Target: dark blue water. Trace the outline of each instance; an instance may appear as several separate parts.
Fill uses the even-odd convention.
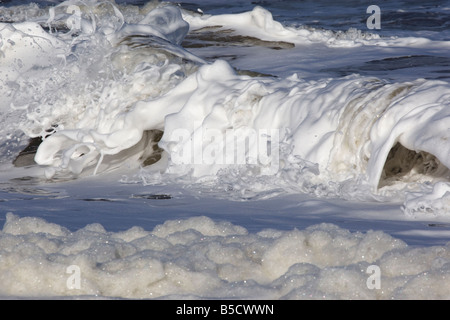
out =
[[[408,32],[443,32],[448,34],[450,27],[450,1],[383,1],[341,0],[337,1],[325,0],[239,0],[224,1],[204,0],[195,0],[193,1],[169,1],[177,4],[183,8],[194,11],[200,9],[206,14],[238,13],[248,11],[257,6],[261,6],[271,11],[275,19],[287,25],[298,25],[335,30],[347,30],[348,28],[367,29],[366,22],[371,14],[366,12],[369,5],[377,5],[381,11],[381,27],[377,32],[384,34],[390,34],[395,33],[403,35]],[[42,7],[65,2],[56,0],[41,0],[37,1],[25,0],[0,0],[0,6],[11,6],[35,3]],[[122,5],[127,4],[141,6],[145,5],[148,1],[138,0],[117,0],[116,3]]]

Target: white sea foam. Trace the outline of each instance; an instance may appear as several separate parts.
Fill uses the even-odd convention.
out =
[[[314,82],[306,82],[295,77],[283,80],[257,79],[237,75],[225,61],[218,61],[212,64],[204,66],[162,97],[138,101],[126,112],[111,114],[92,114],[84,129],[80,124],[76,130],[61,130],[45,140],[39,149],[35,159],[38,163],[71,170],[78,175],[85,166],[96,164],[99,155],[117,154],[134,146],[141,140],[143,132],[155,129],[164,130],[164,135],[159,144],[170,155],[182,149],[193,148],[193,154],[201,154],[217,142],[205,141],[196,137],[205,127],[220,130],[246,128],[279,130],[279,142],[288,145],[289,153],[280,155],[280,171],[289,166],[292,159],[299,158],[311,163],[316,163],[323,180],[341,181],[367,174],[367,181],[375,190],[378,186],[388,154],[397,142],[411,150],[428,152],[436,157],[436,166],[428,170],[441,170],[443,179],[448,178],[445,167],[449,167],[447,146],[440,143],[449,138],[445,128],[449,89],[448,84],[436,81],[417,81],[410,83],[387,84],[374,79],[354,78],[330,79]],[[224,165],[203,163],[181,166],[177,163],[169,163],[168,172],[182,174],[190,172],[195,176],[214,176]],[[189,139],[180,139],[175,133],[180,127],[190,132]],[[95,122],[100,123],[102,131],[96,130],[90,125]],[[108,166],[107,160],[100,158],[102,165]],[[194,141],[201,141],[197,146]]]
[[[407,193],[404,204],[402,208],[406,214],[413,217],[430,215],[439,216],[443,216],[447,215],[450,204],[450,183],[439,182],[433,185],[422,185],[420,191]]]
[[[352,76],[311,81],[301,79],[295,74],[287,78],[251,77],[237,74],[229,64],[221,59],[207,64],[179,46],[189,29],[220,25],[243,34],[267,40],[275,39],[305,44],[303,36],[311,37],[311,31],[282,26],[265,8],[257,7],[252,11],[234,15],[200,16],[180,11],[178,7],[163,5],[153,7],[131,19],[123,15],[116,5],[86,4],[70,1],[52,8],[46,21],[50,26],[65,23],[73,28],[67,33],[47,33],[38,23],[27,22],[1,25],[3,58],[11,63],[3,71],[4,109],[13,102],[26,112],[26,118],[20,118],[19,127],[29,136],[46,136],[49,128],[53,127],[55,132],[41,143],[35,158],[38,164],[48,166],[47,177],[70,173],[75,175],[97,173],[113,169],[124,164],[139,166],[139,159],[150,153],[147,132],[160,129],[164,134],[159,144],[168,155],[167,172],[197,178],[211,177],[216,180],[219,173],[231,168],[219,160],[234,141],[219,144],[201,135],[208,130],[220,131],[245,129],[277,133],[276,138],[267,136],[267,143],[278,143],[276,169],[265,163],[245,169],[248,174],[256,177],[269,172],[275,179],[271,183],[285,188],[296,185],[303,191],[313,185],[321,185],[331,193],[342,192],[345,181],[357,181],[363,191],[366,184],[376,193],[377,187],[392,185],[397,179],[403,182],[448,180],[449,152],[447,123],[450,88],[447,82],[425,80],[391,83],[371,77]],[[209,153],[208,163],[194,161],[185,165],[172,161],[181,150],[189,150],[195,155]],[[409,39],[367,39],[370,45],[381,45],[378,40],[405,46]],[[402,158],[416,155],[416,165],[405,168]],[[385,167],[397,142],[403,149]],[[68,17],[68,10],[79,4],[79,15]],[[114,18],[107,19],[97,12],[110,12]],[[38,56],[29,54],[28,45],[34,46]],[[175,134],[181,129],[188,133],[181,138]],[[331,181],[342,187],[330,187]],[[351,41],[364,39],[356,35]],[[181,59],[191,60],[184,64]],[[51,81],[40,81],[46,77]]]
[[[409,247],[403,242],[382,232],[353,233],[331,224],[319,224],[303,230],[280,231],[267,229],[253,235],[242,227],[201,217],[166,222],[149,232],[137,226],[122,232],[108,232],[100,224],[92,224],[73,232],[65,228],[38,218],[22,218],[8,213],[6,222],[0,234],[0,295],[20,297],[59,297],[66,296],[140,298],[183,297],[207,298],[308,299],[389,299],[393,298],[450,299],[450,286],[444,285],[450,275],[450,247],[443,246],[420,249]]]
[[[385,37],[351,28],[344,32],[286,25],[277,22],[269,11],[260,7],[239,14],[199,15],[165,3],[151,3],[141,7],[94,1],[68,1],[48,8],[26,5],[4,9],[4,19],[14,23],[0,23],[0,72],[1,162],[9,161],[25,147],[27,137],[45,137],[34,158],[39,166],[22,170],[23,176],[46,173],[47,178],[100,174],[123,167],[134,168],[121,182],[137,179],[146,186],[177,182],[195,190],[225,190],[227,199],[260,199],[291,191],[354,200],[394,199],[403,203],[404,219],[448,217],[450,172],[449,119],[450,89],[449,82],[411,77],[404,81],[356,75],[341,77],[321,74],[325,64],[342,54],[337,66],[353,65],[353,60],[371,63],[395,63],[410,55],[422,56],[433,52],[445,58],[450,42],[416,37]],[[382,231],[352,232],[332,224],[317,224],[303,230],[282,231],[268,228],[254,234],[241,226],[204,217],[169,220],[149,231],[137,226],[122,232],[111,232],[96,223],[74,231],[39,218],[22,217],[9,213],[0,236],[0,297],[79,297],[165,298],[184,297],[209,298],[353,298],[376,299],[406,298],[449,299],[450,245],[414,248]],[[237,58],[253,70],[264,70],[263,61],[278,60],[267,67],[270,71],[285,63],[277,77],[243,75],[232,67],[238,49],[224,52],[222,60],[216,49],[200,48],[204,59],[181,47],[189,31],[231,33],[245,43],[251,37],[267,41],[286,43],[286,63],[275,50],[270,52],[251,47],[249,57],[241,56]],[[254,155],[245,146],[255,132],[263,143],[259,145],[265,157],[271,149],[271,161]],[[158,146],[164,150],[159,162],[140,169],[155,151],[157,132],[164,132]],[[240,138],[247,153],[235,154]],[[304,68],[318,75],[314,77],[302,77]],[[433,232],[424,228],[405,232]],[[3,180],[16,174],[2,173]],[[13,200],[5,203],[15,211]],[[399,56],[389,60],[391,50]],[[381,60],[371,61],[379,52]],[[383,48],[372,55],[370,49]],[[298,73],[289,72],[295,66]]]

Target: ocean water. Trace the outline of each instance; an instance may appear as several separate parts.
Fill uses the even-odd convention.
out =
[[[0,298],[38,298],[254,299],[450,299],[450,5],[449,1],[377,3],[362,1],[211,1],[169,2],[163,1],[0,1],[0,222]]]

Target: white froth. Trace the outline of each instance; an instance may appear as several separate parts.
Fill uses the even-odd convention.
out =
[[[35,81],[41,80],[38,70],[63,64],[66,56],[68,47],[61,41],[44,31],[39,24],[31,22],[24,22],[22,23],[0,23],[0,94],[1,98],[0,109],[3,113],[12,106],[20,107],[29,103],[28,96],[33,94],[33,90],[27,87],[28,77],[33,76]],[[19,88],[23,89],[21,94],[17,92]]]
[[[412,217],[432,215],[435,216],[446,216],[450,205],[450,183],[439,182],[431,186],[429,185],[422,186],[421,190],[416,192],[410,192],[406,194],[405,201],[402,208],[407,215]]]
[[[137,159],[148,152],[146,132],[157,129],[165,132],[159,144],[167,153],[168,163],[166,171],[172,174],[217,179],[221,172],[236,172],[255,177],[271,175],[270,180],[254,183],[253,187],[264,190],[266,184],[288,189],[297,186],[298,190],[310,192],[313,185],[315,189],[331,189],[324,194],[341,192],[327,182],[340,183],[356,179],[362,190],[367,190],[366,185],[376,192],[381,180],[385,179],[384,165],[392,148],[398,143],[409,150],[431,154],[439,161],[443,178],[447,179],[448,151],[447,109],[450,90],[446,82],[420,80],[391,84],[377,79],[354,76],[307,81],[295,75],[287,78],[253,78],[237,74],[227,62],[220,60],[207,64],[179,46],[190,28],[220,25],[240,33],[268,40],[297,41],[311,31],[282,26],[265,8],[257,7],[252,11],[234,15],[200,16],[184,12],[173,6],[158,6],[134,19],[126,18],[113,3],[105,7],[113,16],[109,21],[96,14],[101,6],[95,3],[91,7],[83,5],[80,17],[92,25],[91,31],[73,30],[82,33],[74,38],[63,33],[48,34],[36,23],[3,24],[2,45],[3,58],[11,61],[16,73],[21,60],[21,76],[16,82],[18,88],[11,90],[11,81],[5,83],[9,99],[22,104],[28,115],[18,125],[29,136],[45,136],[48,129],[56,125],[54,134],[46,138],[39,148],[34,161],[48,167],[47,178],[57,174],[92,174],[114,169],[125,163],[139,165]],[[224,136],[231,130],[238,132],[263,132],[278,158],[269,163],[260,158],[250,167],[231,161],[227,150],[232,150],[234,141],[226,140],[218,141],[204,136],[212,133]],[[47,22],[53,24],[67,22],[67,8],[71,3],[64,3],[57,6]],[[177,159],[181,152],[191,152],[191,159],[180,164]],[[39,47],[33,59],[26,47],[27,41]],[[254,154],[245,153],[245,161],[253,160]],[[424,178],[433,181],[437,178],[425,172]],[[181,62],[180,58],[192,60],[194,64]],[[59,60],[61,68],[53,68]],[[52,81],[37,81],[46,77]]]
[[[254,36],[263,40],[269,40],[292,39],[297,37],[299,35],[294,30],[286,27],[277,21],[274,20],[271,13],[267,10],[257,5],[252,11],[236,14],[208,15],[200,15],[184,14],[183,17],[189,24],[192,29],[197,29],[209,26],[215,26],[232,28],[245,35]]]
[[[200,67],[198,71],[185,79],[167,94],[137,101],[123,112],[118,104],[109,105],[107,113],[85,113],[85,118],[77,124],[77,130],[60,130],[41,144],[35,159],[39,164],[48,165],[78,174],[86,167],[101,163],[107,168],[109,164],[102,156],[118,154],[132,149],[140,140],[145,131],[156,129],[165,131],[159,144],[172,158],[167,169],[169,173],[185,174],[189,173],[196,177],[213,176],[226,167],[223,156],[232,146],[225,138],[221,143],[204,138],[210,128],[223,135],[228,129],[277,130],[279,142],[284,149],[280,149],[280,160],[272,174],[282,173],[297,163],[295,159],[299,158],[309,163],[317,164],[322,180],[344,181],[352,177],[367,176],[366,181],[376,191],[389,152],[397,141],[410,150],[427,152],[437,157],[444,166],[449,167],[447,147],[439,142],[448,139],[445,128],[447,97],[450,92],[447,83],[435,81],[389,84],[370,78],[358,78],[329,79],[318,81],[306,81],[293,77],[281,80],[253,78],[237,75],[228,63],[219,60],[211,64]],[[176,157],[188,150],[192,155],[182,164],[176,161]],[[179,135],[182,129],[187,136]],[[214,153],[210,150],[223,151]]]
[[[366,56],[354,58],[367,62],[367,51],[375,47],[398,49],[401,56],[418,47],[441,52],[450,46],[450,42],[413,37],[399,38],[384,37],[354,29],[335,31],[286,26],[276,21],[268,10],[260,7],[239,14],[197,15],[166,3],[151,3],[141,8],[105,2],[67,1],[44,11],[31,5],[17,15],[16,23],[0,23],[0,115],[6,114],[0,134],[12,138],[19,129],[25,134],[17,136],[16,147],[25,145],[27,137],[45,137],[34,159],[45,170],[46,178],[102,173],[122,167],[139,168],[144,157],[152,154],[152,130],[164,131],[159,145],[164,151],[160,162],[136,173],[145,184],[172,181],[227,191],[226,197],[244,199],[294,191],[356,200],[401,193],[405,198],[402,208],[408,219],[448,216],[450,168],[449,121],[450,87],[448,82],[422,79],[394,82],[356,75],[315,80],[303,79],[301,73],[279,77],[242,75],[234,69],[231,62],[214,58],[207,62],[181,46],[189,31],[210,30],[269,41],[284,41],[295,45],[289,60],[314,61],[317,70],[324,67],[313,54],[323,49],[341,49],[348,55],[351,48],[364,47]],[[74,231],[39,218],[19,217],[9,212],[0,235],[0,296],[15,297],[227,298],[274,299],[450,299],[450,245],[415,248],[381,231],[352,232],[332,224],[318,224],[305,229],[284,231],[268,229],[253,233],[238,225],[201,216],[178,220],[169,220],[149,231],[137,226],[120,232],[110,232],[98,223]],[[255,155],[248,151],[241,157],[226,157],[237,139],[249,132],[263,132],[264,143],[258,145],[278,156],[270,163],[263,157],[254,162]],[[7,144],[0,146],[1,151],[16,152]],[[270,54],[253,66],[278,56]],[[238,136],[227,141],[227,131]]]
[[[21,218],[9,213],[6,222],[0,234],[0,294],[5,296],[28,297],[58,297],[67,296],[141,298],[154,298],[170,296],[231,298],[307,299],[311,298],[378,299],[405,298],[450,299],[449,286],[444,285],[450,275],[450,251],[448,246],[415,249],[382,232],[353,233],[331,224],[315,225],[304,230],[280,231],[267,229],[255,234],[249,233],[242,227],[201,217],[166,222],[149,232],[137,227],[120,232],[108,232],[100,224],[92,224],[74,232],[38,218]],[[370,266],[377,266],[380,271],[380,288],[376,289],[367,284],[372,273]],[[72,270],[78,270],[79,289],[74,287],[72,281],[75,274]]]

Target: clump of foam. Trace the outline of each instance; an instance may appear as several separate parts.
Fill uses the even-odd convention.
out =
[[[450,206],[450,184],[446,182],[439,182],[433,185],[423,185],[420,192],[407,192],[404,203],[402,207],[403,211],[409,216],[415,217],[432,216],[444,216],[448,213],[448,209]]]
[[[269,229],[254,234],[239,226],[202,217],[168,221],[150,231],[137,227],[118,232],[108,232],[100,224],[91,224],[74,232],[39,218],[19,217],[8,212],[0,238],[0,295],[7,297],[96,297],[155,298],[162,297],[304,299],[342,298],[373,299],[411,298],[450,299],[450,287],[443,285],[450,274],[450,250],[448,246],[418,248],[410,248],[405,243],[379,231],[360,232],[354,233],[331,224],[320,224],[301,230],[282,231]]]
[[[223,26],[237,30],[242,34],[256,37],[263,40],[275,40],[293,38],[297,36],[296,32],[292,29],[284,26],[279,22],[274,20],[271,13],[267,10],[257,5],[252,11],[236,14],[208,15],[194,15],[187,13],[182,16],[189,24],[191,28],[196,29],[209,26]]]

